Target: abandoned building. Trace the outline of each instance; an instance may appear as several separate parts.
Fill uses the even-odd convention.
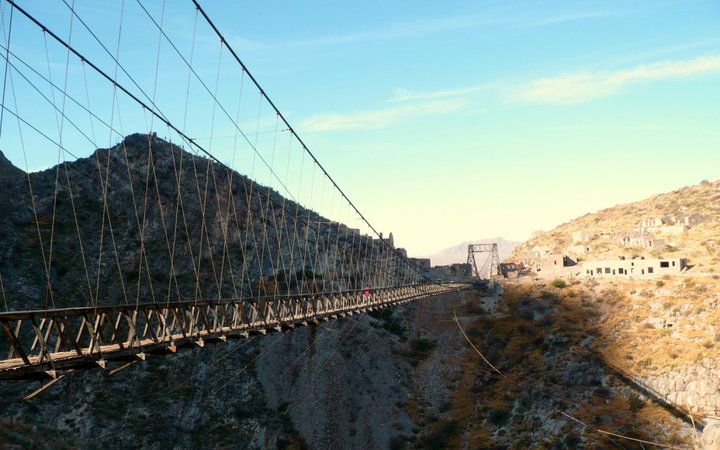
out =
[[[500,262],[499,267],[500,274],[505,278],[516,278],[528,275],[527,270],[522,264],[511,262],[501,263]]]
[[[633,277],[637,276],[651,277],[674,273],[680,273],[687,269],[688,267],[686,258],[665,259],[646,259],[643,257],[628,259],[622,257],[616,260],[600,260],[588,261],[583,263],[583,272],[586,276],[597,277],[611,277],[616,276]]]
[[[635,231],[621,235],[620,240],[621,245],[627,248],[640,248],[650,250],[654,250],[663,249],[666,244],[664,240],[655,238],[652,234],[642,231]]]
[[[673,235],[679,235],[691,228],[709,220],[708,215],[697,213],[687,213],[689,214],[667,215],[660,217],[653,217],[642,220],[639,225],[639,231],[653,231],[664,234]]]
[[[563,271],[563,268],[573,267],[577,264],[575,260],[566,255],[558,253],[546,255],[538,260],[533,262],[530,268],[536,272],[539,275],[546,273],[556,274]]]
[[[680,216],[677,217],[677,222],[681,223],[689,227],[693,227],[709,220],[709,216],[704,214],[696,213]]]
[[[531,260],[534,259],[538,259],[544,257],[551,252],[551,248],[548,246],[536,246],[525,252],[525,259]]]
[[[658,228],[662,226],[670,224],[670,219],[667,215],[666,217],[654,217],[643,219],[640,224],[640,229],[647,229]]]

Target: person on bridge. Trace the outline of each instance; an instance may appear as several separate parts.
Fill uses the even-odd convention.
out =
[[[369,297],[371,294],[371,286],[369,285],[367,285],[364,290],[363,292],[363,296],[365,297]]]

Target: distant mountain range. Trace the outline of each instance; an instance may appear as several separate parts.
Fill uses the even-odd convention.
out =
[[[457,245],[445,249],[427,257],[431,259],[432,266],[445,265],[456,263],[463,263],[467,261],[467,253],[468,245],[472,243],[498,243],[498,252],[500,260],[502,261],[513,253],[514,249],[521,244],[521,242],[511,241],[505,239],[501,237],[492,238],[470,241],[463,242]]]

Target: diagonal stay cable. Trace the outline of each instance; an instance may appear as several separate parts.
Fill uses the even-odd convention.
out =
[[[136,0],[138,4],[155,26],[165,38],[177,54],[188,67],[191,72],[200,83],[206,92],[213,98],[214,102],[220,109],[259,158],[285,190],[291,198],[294,198],[291,192],[283,183],[272,167],[260,153],[257,149],[257,136],[260,132],[256,130],[254,142],[246,133],[241,130],[240,126],[219,100],[217,96],[217,92],[213,92],[188,61],[165,32],[161,24],[158,23],[145,7],[140,0]],[[221,46],[228,44],[221,39]],[[261,92],[261,99],[265,94]],[[252,76],[248,71],[248,75],[252,78]],[[66,0],[62,1],[66,3]]]
[[[5,56],[6,64],[4,68],[4,72],[2,94],[2,105],[5,105],[6,89],[7,84],[8,68],[8,55],[10,51],[10,43],[12,35],[12,28],[14,8],[11,8],[7,38],[7,47],[5,50]],[[4,108],[0,112],[0,139],[2,135],[4,113]],[[4,16],[4,12],[0,10],[0,13],[2,20],[3,37],[5,37]]]

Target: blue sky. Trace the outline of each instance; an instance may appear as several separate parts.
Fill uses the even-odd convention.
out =
[[[429,254],[462,241],[499,235],[520,241],[537,229],[547,229],[588,212],[720,176],[720,1],[584,2],[255,2],[204,1],[206,9],[268,93],[334,178],[379,230],[393,231],[397,242],[416,255]],[[134,0],[125,0],[120,60],[175,123],[185,122],[192,137],[216,137],[206,141],[220,158],[229,162],[234,125],[212,118],[212,107],[193,81],[189,117],[184,119],[186,70],[167,45],[161,44],[159,82],[153,88],[158,36]],[[194,26],[195,13],[189,1],[162,2],[145,0],[141,3],[162,22],[186,56],[195,41],[194,62],[211,90],[219,73],[218,96],[233,106],[240,73],[226,53],[218,64],[219,44],[203,23]],[[50,72],[56,82],[64,82],[66,53],[51,42],[46,55],[42,34],[16,15],[11,48],[44,73]],[[74,60],[68,67],[68,90],[110,116],[112,88]],[[121,3],[76,1],[76,8],[109,47],[115,49]],[[258,148],[273,149],[274,119],[266,107],[248,100],[254,94],[246,89],[241,100],[240,127],[258,133]],[[20,2],[62,36],[70,37],[68,8],[59,0]],[[71,41],[112,74],[113,62],[75,22]],[[149,117],[123,98],[118,108],[123,132],[148,130]],[[6,123],[0,147],[18,166],[25,168],[16,129]],[[44,129],[58,128],[56,119],[31,100],[17,102]],[[51,165],[58,151],[26,152],[30,171]],[[66,130],[63,141],[81,157],[89,154],[91,145]],[[256,173],[248,153],[233,160],[234,167],[263,181],[271,175]],[[31,98],[33,93],[15,74],[16,96]],[[47,145],[27,134],[25,147]],[[4,36],[9,18],[8,4],[3,2]],[[102,145],[119,140],[105,130]],[[332,215],[343,221],[353,216],[339,210]],[[67,107],[68,116],[84,112]]]

